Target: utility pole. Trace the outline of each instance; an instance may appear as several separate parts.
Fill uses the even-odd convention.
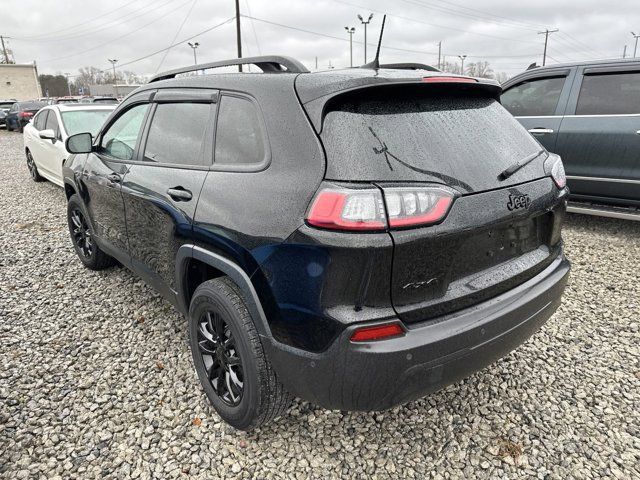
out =
[[[349,36],[350,46],[350,67],[353,67],[353,44],[352,39],[353,41],[353,35],[355,31],[355,27],[344,27],[347,32],[348,32]]]
[[[367,21],[364,20],[362,16],[358,13],[357,17],[364,26],[364,62],[366,65],[367,61],[367,25],[369,24],[373,17],[373,13],[370,13],[369,17],[368,17]]]
[[[622,58],[624,59],[626,58],[627,46],[625,43],[623,51],[623,55]]]
[[[315,70],[318,70],[318,58],[319,57],[315,56]]]
[[[199,46],[199,43],[197,42],[194,43],[188,42],[188,45],[192,48],[193,52],[194,60],[194,65],[197,65],[197,57],[196,50]]]
[[[540,34],[544,34],[545,36],[543,59],[542,66],[545,66],[547,53],[548,38],[551,33],[554,33],[559,31],[559,29],[556,29],[552,30],[546,29],[545,31],[539,32],[537,33]]]
[[[114,87],[116,99],[119,95],[118,94],[117,82],[116,73],[116,64],[118,60],[116,59],[108,59],[108,60],[112,65],[113,69],[114,83]]]
[[[5,61],[4,63],[9,64],[9,59],[7,51],[4,40],[5,37],[4,36],[0,36],[0,39],[2,47],[4,57]]]
[[[64,74],[65,76],[67,81],[68,91],[69,96],[71,96],[72,95],[71,90],[71,86],[69,80],[70,73],[66,73]]]
[[[633,57],[636,58],[638,45],[638,39],[640,38],[640,34],[637,34],[633,32],[631,32],[632,36],[635,38],[635,42],[634,51]]]
[[[441,54],[442,42],[441,40],[438,44],[438,68],[440,71],[441,67]]]
[[[241,32],[240,13],[239,0],[235,0],[236,16],[236,24],[237,46],[237,54],[239,59],[242,58]],[[241,63],[238,67],[238,72],[243,72]]]
[[[461,60],[461,74],[464,75],[464,62],[467,56],[468,55],[460,55],[458,56]]]

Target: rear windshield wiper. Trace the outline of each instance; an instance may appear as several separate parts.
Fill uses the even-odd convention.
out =
[[[517,162],[506,169],[498,175],[498,180],[503,181],[510,177],[518,171],[540,156],[545,153],[545,150],[540,150],[533,154],[532,154]]]

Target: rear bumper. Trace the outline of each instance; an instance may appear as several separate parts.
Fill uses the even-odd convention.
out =
[[[567,281],[570,266],[564,255],[560,256],[540,274],[521,285],[499,296],[464,310],[418,324],[412,324],[403,337],[374,342],[354,343],[348,339],[361,323],[346,328],[327,350],[321,353],[311,353],[274,342],[265,342],[269,357],[281,381],[291,393],[328,409],[353,410],[381,410],[422,397],[483,368],[512,350],[522,343],[544,324],[557,308]]]

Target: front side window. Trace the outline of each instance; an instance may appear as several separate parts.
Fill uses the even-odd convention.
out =
[[[217,123],[215,153],[214,158],[215,164],[232,165],[242,165],[261,164],[266,158],[266,143],[261,121],[256,105],[248,99],[230,96],[222,96],[220,103]]]
[[[606,74],[594,75],[584,75],[576,109],[576,115],[591,115],[640,114],[640,72],[627,73]]]
[[[514,116],[550,116],[555,114],[558,103],[566,77],[555,77],[526,81],[509,89],[502,94],[501,101],[504,107]]]
[[[149,105],[147,104],[140,104],[131,108],[118,117],[115,121],[103,135],[100,147],[100,151],[105,154],[114,158],[124,160],[132,160],[134,155],[136,145],[140,135],[144,119]]]
[[[57,136],[58,130],[58,123],[56,115],[54,111],[50,111],[49,115],[47,117],[45,128],[45,129],[49,130],[53,130],[56,134]]]
[[[145,147],[144,160],[168,164],[191,165],[202,165],[211,163],[204,161],[205,134],[210,123],[212,105],[205,103],[164,103],[157,105],[150,127]]]
[[[49,110],[45,110],[37,114],[34,120],[34,127],[38,130],[40,131],[45,129],[45,128],[47,117]]]

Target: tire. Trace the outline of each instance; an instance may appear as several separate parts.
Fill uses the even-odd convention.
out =
[[[26,152],[27,166],[29,170],[31,177],[34,182],[40,182],[44,180],[44,178],[40,176],[36,165],[31,153],[28,149]]]
[[[251,430],[283,414],[291,402],[291,397],[278,380],[266,356],[253,319],[247,308],[240,290],[227,276],[203,282],[196,290],[191,301],[189,313],[189,337],[194,364],[202,386],[210,402],[223,420],[239,430]],[[216,341],[216,337],[224,340]]]
[[[87,219],[88,217],[80,198],[75,194],[69,198],[67,208],[67,216],[70,235],[76,253],[84,266],[92,270],[102,270],[116,264],[115,259],[103,252],[95,242],[92,229]]]

